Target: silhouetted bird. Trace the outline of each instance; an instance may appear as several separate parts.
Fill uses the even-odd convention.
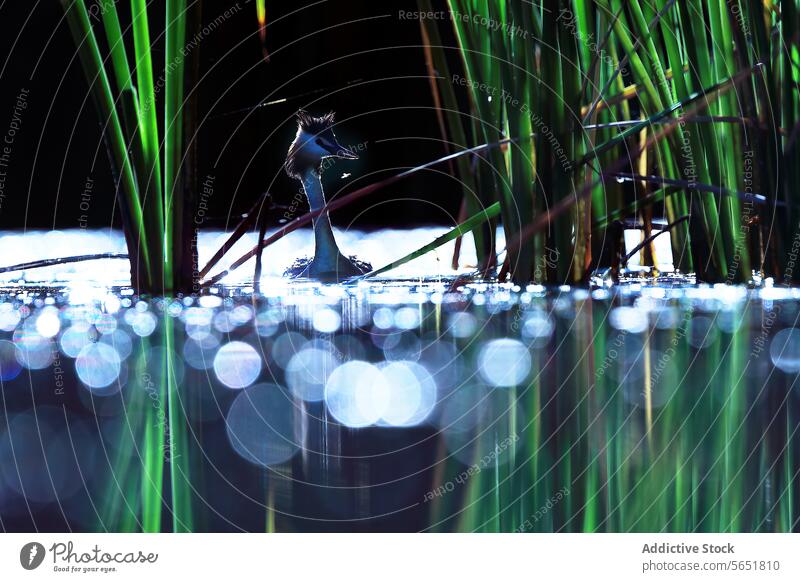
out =
[[[326,204],[321,178],[324,169],[323,160],[327,158],[335,158],[353,160],[359,158],[353,152],[340,145],[332,129],[335,117],[333,112],[320,117],[315,117],[302,110],[297,113],[298,129],[297,134],[289,149],[285,165],[288,175],[301,181],[303,189],[312,211],[322,209]],[[337,281],[368,272],[372,267],[353,257],[344,256],[338,248],[327,212],[323,212],[313,220],[315,251],[312,260],[300,260],[286,273],[295,276]]]

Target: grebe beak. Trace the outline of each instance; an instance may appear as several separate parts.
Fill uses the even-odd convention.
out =
[[[333,142],[332,147],[330,148],[326,148],[331,154],[334,157],[342,159],[355,160],[359,159],[357,155],[351,151],[341,145],[337,142]]]

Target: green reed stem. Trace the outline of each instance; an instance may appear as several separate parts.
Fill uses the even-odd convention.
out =
[[[192,505],[192,497],[191,480],[192,470],[185,397],[181,395],[181,385],[178,381],[178,370],[183,364],[178,355],[179,346],[175,333],[175,324],[173,318],[164,317],[165,373],[163,377],[166,383],[163,389],[167,394],[167,400],[169,423],[169,460],[172,498],[173,532],[193,532],[195,518]]]
[[[151,49],[151,42],[146,4],[146,0],[131,0],[131,14],[134,42],[135,70],[137,79],[139,130],[144,168],[144,172],[140,179],[144,188],[142,197],[144,206],[149,210],[149,215],[159,235],[153,242],[155,255],[159,257],[161,264],[166,250],[164,243],[164,203],[162,189],[160,149],[157,114],[157,106]],[[157,283],[160,289],[164,289],[163,272],[161,272],[161,280]]]
[[[174,264],[179,243],[175,237],[181,234],[183,226],[183,180],[181,175],[183,160],[183,138],[184,58],[181,52],[185,43],[187,11],[186,0],[175,0],[166,4],[165,99],[164,138],[165,160],[164,185],[165,206],[164,253],[165,293],[176,289],[175,275],[179,272],[179,266]]]
[[[474,230],[482,224],[496,217],[500,214],[500,204],[496,202],[489,207],[475,215],[469,218],[446,233],[438,237],[430,243],[410,253],[399,259],[359,277],[358,279],[374,277],[399,267],[426,254],[435,250],[445,244]]]
[[[128,220],[125,230],[133,235],[130,240],[137,246],[129,250],[129,254],[140,258],[145,268],[145,279],[149,287],[153,279],[153,270],[150,258],[149,241],[147,234],[148,226],[145,222],[139,196],[139,189],[130,159],[119,116],[117,112],[109,81],[84,1],[80,0],[61,0],[70,30],[78,49],[79,56],[93,96],[104,124],[104,132],[108,139],[116,165],[121,173],[120,179],[121,193],[120,201],[125,210],[122,212],[123,220]]]

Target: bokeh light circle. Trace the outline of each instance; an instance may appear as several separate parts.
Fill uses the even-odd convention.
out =
[[[490,340],[481,350],[478,359],[479,372],[486,382],[493,386],[500,387],[509,387],[518,385],[523,382],[530,372],[532,362],[530,353],[525,345],[520,341],[508,338]]]
[[[241,341],[232,341],[220,348],[214,358],[213,367],[216,375],[220,382],[229,388],[240,389],[253,384],[261,373],[262,365],[261,357],[251,345]]]

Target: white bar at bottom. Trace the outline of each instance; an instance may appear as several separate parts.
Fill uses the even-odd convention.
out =
[[[743,581],[800,580],[800,536],[789,534],[370,534],[4,534],[0,536],[0,573],[2,580],[96,579],[111,580],[189,580],[253,580],[305,581],[319,579],[327,582],[469,580],[496,582],[503,580],[670,580]],[[25,570],[22,561],[36,562],[40,547],[44,547],[44,557],[35,569]],[[33,542],[42,545],[30,550]]]

